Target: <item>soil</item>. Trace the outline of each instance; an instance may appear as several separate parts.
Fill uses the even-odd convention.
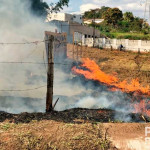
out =
[[[33,149],[36,150],[94,150],[129,150],[136,147],[135,141],[143,148],[144,139],[145,137],[145,127],[150,126],[150,123],[121,123],[114,120],[112,121],[106,121],[110,123],[104,123],[106,118],[113,116],[115,112],[110,110],[100,110],[78,109],[71,109],[62,112],[44,113],[36,113],[28,114],[30,113],[14,114],[9,114],[5,112],[0,112],[0,150],[18,150],[22,149],[29,150]]]

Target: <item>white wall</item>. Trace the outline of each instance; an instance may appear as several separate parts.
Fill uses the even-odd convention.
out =
[[[121,39],[108,39],[102,38],[99,38],[95,39],[95,46],[106,48],[111,48],[112,45],[112,48],[117,49],[118,49],[118,48],[120,45],[121,43],[125,48],[125,50],[137,51],[140,50],[142,52],[150,52],[150,41],[135,40]],[[88,45],[86,46],[92,47],[93,45],[93,38],[87,38],[82,41],[83,45]]]
[[[67,21],[72,22],[76,22],[80,24],[84,23],[83,22],[82,17],[82,15],[69,14],[65,13],[51,13],[53,14],[48,14],[46,22],[52,21],[52,20]]]
[[[65,21],[65,14],[63,13],[51,13],[53,14],[48,14],[47,18],[47,22],[54,20]]]

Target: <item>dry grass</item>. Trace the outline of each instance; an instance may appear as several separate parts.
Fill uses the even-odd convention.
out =
[[[140,82],[143,86],[149,85],[150,87],[150,53],[142,53],[139,55],[138,53],[134,52],[126,51],[128,52],[123,52],[116,50],[102,49],[92,48],[86,47],[74,46],[74,59],[77,60],[77,52],[78,54],[80,59],[78,60],[81,60],[81,58],[89,58],[96,61],[96,62],[105,73],[117,75],[117,76],[121,81],[124,80],[130,81],[134,78],[138,78]],[[68,45],[68,54],[72,59],[73,55],[72,53],[73,51],[73,47],[72,45]]]

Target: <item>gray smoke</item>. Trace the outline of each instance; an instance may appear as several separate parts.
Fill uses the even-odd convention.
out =
[[[26,111],[29,112],[36,112],[40,111],[44,112],[45,110],[46,87],[39,89],[31,91],[15,92],[5,91],[1,91],[2,90],[14,90],[31,89],[42,86],[47,84],[47,70],[44,64],[15,64],[17,63],[4,64],[0,63],[0,105],[0,111],[5,111],[13,113],[18,113]],[[55,27],[45,23],[40,19],[34,16],[30,13],[29,8],[30,4],[28,0],[24,1],[20,0],[16,0],[12,1],[8,0],[1,0],[0,11],[0,43],[15,43],[37,41],[42,41],[44,38],[44,31],[55,31]],[[39,44],[11,45],[0,44],[0,62],[39,62],[43,63],[43,51],[45,54],[45,43],[37,43]],[[62,71],[67,68],[65,68],[59,64],[55,66],[54,92],[54,100],[59,97],[64,106],[69,104],[69,99],[74,100],[72,97],[75,95],[80,95],[84,91],[85,93],[85,88],[80,85],[72,85],[67,83],[67,80],[72,78],[71,72],[66,73],[66,71]],[[62,108],[59,104],[56,110],[61,110]],[[71,65],[66,67],[71,71]],[[45,60],[46,62],[46,57],[44,54]]]
[[[129,104],[126,100],[129,98],[121,92],[108,92],[108,89],[104,86],[87,81],[82,78],[74,76],[71,72],[71,66],[72,62],[70,60],[66,60],[67,65],[56,64],[55,67],[54,90],[54,102],[57,98],[61,98],[56,107],[56,110],[63,110],[71,108],[79,107],[86,108],[109,108],[118,111],[126,112],[130,113],[132,111]],[[44,39],[44,31],[55,31],[55,27],[50,26],[49,24],[45,24],[42,20],[30,14],[29,7],[30,4],[28,0],[24,1],[20,0],[0,0],[1,3],[0,8],[0,42],[7,43],[11,42],[15,43],[24,42],[36,41],[40,41]],[[44,64],[17,64],[13,63],[9,64],[4,64],[0,63],[0,90],[13,90],[30,89],[42,86],[47,84],[47,77],[46,68]],[[0,111],[6,111],[11,113],[30,112],[45,112],[46,87],[32,91],[14,92],[4,91],[0,91]],[[0,62],[43,62],[43,52],[45,52],[45,43],[38,43],[40,44],[12,45],[0,45]],[[119,106],[124,102],[124,107]],[[124,118],[124,120],[128,120],[128,118]],[[46,57],[44,54],[45,60],[46,62]]]
[[[40,41],[44,40],[44,31],[49,30],[54,32],[54,28],[46,24],[40,19],[36,17],[31,14],[29,8],[30,4],[28,0],[24,1],[20,0],[9,1],[11,0],[0,0],[1,3],[0,8],[0,42],[5,43],[19,43],[25,42]],[[0,90],[13,90],[32,89],[41,86],[46,85],[46,67],[42,64],[17,64],[13,63],[7,64],[0,64]],[[0,91],[0,110],[16,113],[24,111],[30,111],[28,112],[37,111],[44,111],[46,87],[38,90],[31,91],[17,92],[8,92]],[[0,62],[43,62],[43,51],[45,51],[45,47],[44,43],[37,43],[39,44],[10,45],[0,44]],[[33,102],[35,107],[31,107]],[[37,105],[35,103],[37,99]],[[24,104],[25,100],[27,102]],[[32,100],[36,100],[34,102]]]

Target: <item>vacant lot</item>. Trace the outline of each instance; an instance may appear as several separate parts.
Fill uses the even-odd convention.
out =
[[[102,49],[93,48],[76,46],[68,45],[68,56],[72,58],[72,57],[76,60],[81,60],[81,58],[89,58],[96,61],[96,62],[100,67],[102,71],[109,74],[113,74],[118,77],[121,81],[124,80],[130,81],[134,78],[138,78],[140,82],[143,86],[149,85],[150,87],[150,53],[143,53],[139,54],[134,52],[124,52],[116,50]]]

